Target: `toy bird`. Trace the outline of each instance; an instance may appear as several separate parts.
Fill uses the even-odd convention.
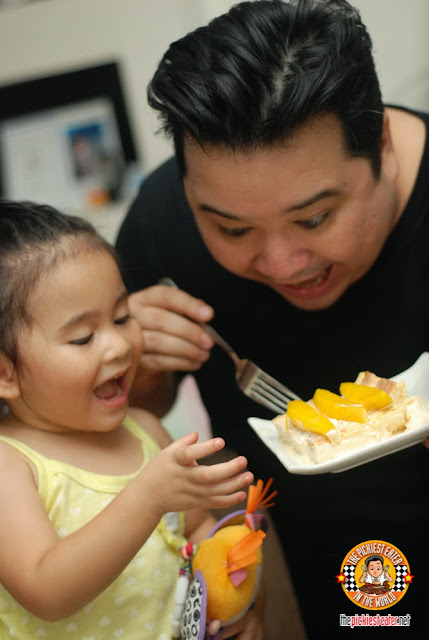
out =
[[[253,604],[259,590],[262,571],[262,552],[261,547],[266,534],[267,524],[263,515],[256,509],[270,507],[277,490],[267,495],[273,481],[271,477],[266,485],[260,480],[249,488],[246,510],[234,512],[218,522],[209,535],[199,546],[189,543],[180,549],[182,564],[176,592],[176,602],[173,618],[173,636],[185,640],[214,640],[223,628],[232,624],[244,616]]]

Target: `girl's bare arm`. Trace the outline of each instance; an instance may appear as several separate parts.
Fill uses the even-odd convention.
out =
[[[252,481],[252,473],[241,473],[246,463],[245,458],[238,458],[228,463],[206,467],[195,461],[223,446],[219,439],[196,444],[196,434],[191,434],[166,448],[152,461],[93,519],[74,533],[60,539],[47,515],[28,462],[20,453],[5,443],[0,443],[0,581],[22,606],[35,615],[48,620],[55,620],[67,617],[79,610],[110,585],[130,561],[152,533],[162,515],[168,511],[233,506],[244,498],[242,488]]]

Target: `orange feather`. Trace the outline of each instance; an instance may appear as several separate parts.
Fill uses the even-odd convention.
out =
[[[266,508],[273,506],[274,502],[272,502],[273,498],[277,495],[278,491],[273,491],[267,498],[266,495],[273,482],[273,478],[270,478],[264,487],[263,481],[259,479],[256,485],[251,485],[249,488],[246,513],[252,513],[259,508]]]
[[[262,542],[266,534],[261,530],[250,531],[248,535],[241,540],[232,547],[227,556],[227,570],[228,574],[245,567],[257,561],[258,557],[256,551],[262,544]]]

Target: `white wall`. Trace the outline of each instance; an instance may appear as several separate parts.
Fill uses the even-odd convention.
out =
[[[429,111],[429,40],[428,36],[429,16],[429,0],[357,0],[351,1],[360,10],[363,21],[367,26],[373,40],[375,60],[381,82],[384,101],[397,103]]]
[[[120,59],[124,78],[126,94],[137,144],[148,168],[155,166],[170,152],[170,145],[154,134],[157,126],[156,119],[146,104],[145,90],[159,60],[171,41],[178,38],[206,21],[210,8],[198,0],[41,0],[18,6],[10,6],[0,9],[0,83],[3,84],[41,75],[54,73],[81,66],[87,66],[111,59]],[[222,13],[225,6],[220,3]]]
[[[128,103],[137,145],[149,170],[170,154],[170,143],[155,135],[157,120],[146,104],[145,88],[159,60],[170,42],[227,10],[233,4],[233,0],[40,0],[18,6],[7,5],[0,9],[0,84],[100,62],[114,58],[121,61]],[[359,7],[373,37],[376,60],[386,101],[397,101],[413,106],[429,108],[429,40],[426,33],[429,22],[429,0],[355,0],[355,5]]]

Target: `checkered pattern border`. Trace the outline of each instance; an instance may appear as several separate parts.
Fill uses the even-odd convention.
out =
[[[346,578],[343,584],[346,590],[351,592],[360,590],[355,581],[355,565],[344,565],[343,572]],[[407,584],[405,581],[404,576],[408,573],[408,569],[407,565],[396,565],[395,568],[396,573],[396,577],[395,582],[392,588],[393,591],[402,591],[407,588]]]
[[[343,572],[346,578],[343,584],[344,588],[348,591],[358,591],[359,587],[356,584],[354,574],[355,576],[355,565],[344,565]]]
[[[392,588],[393,591],[402,591],[407,588],[407,584],[404,579],[404,576],[409,573],[407,565],[395,565],[396,574],[396,578],[394,586]]]

